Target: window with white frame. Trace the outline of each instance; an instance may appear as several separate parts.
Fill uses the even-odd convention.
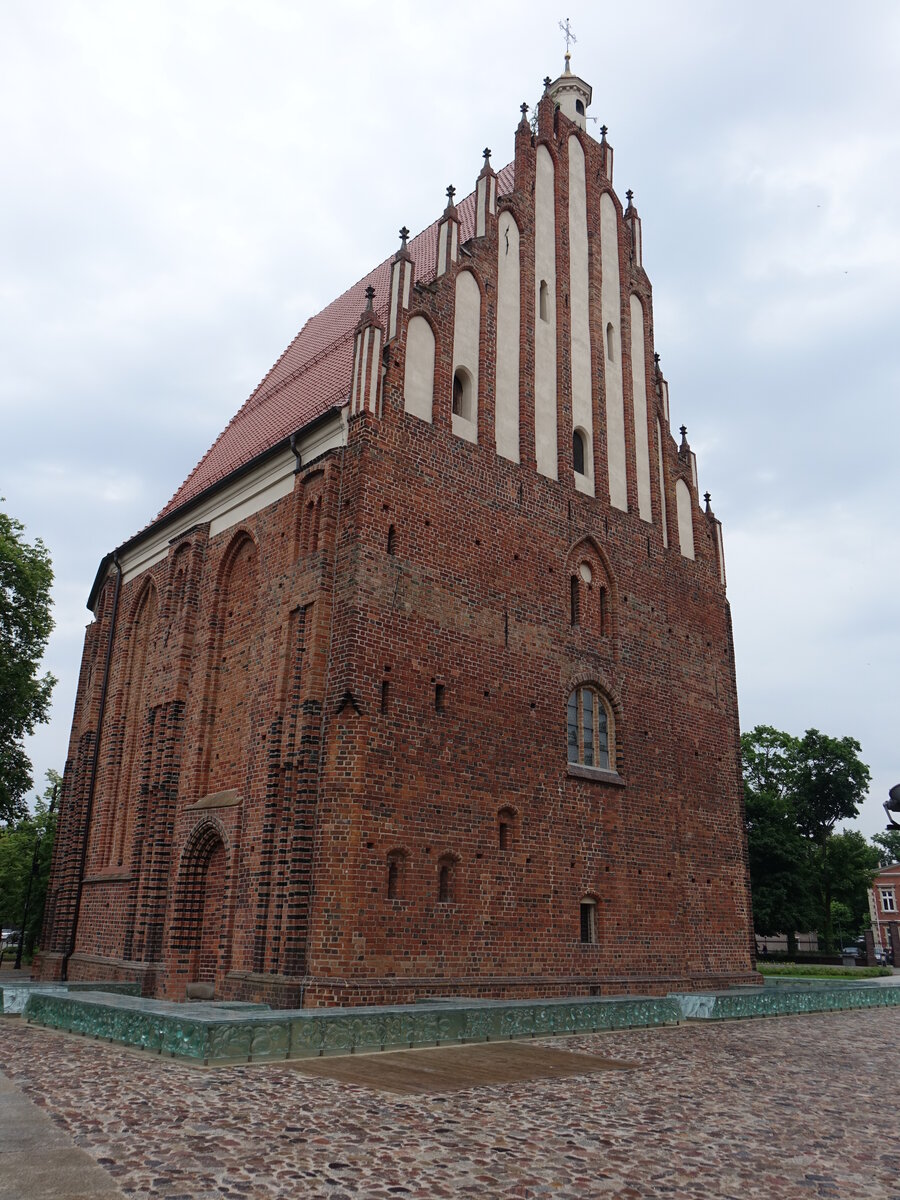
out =
[[[893,887],[880,887],[881,909],[885,912],[897,912],[895,892]]]
[[[590,686],[581,686],[570,693],[567,704],[567,730],[568,762],[576,764],[610,770],[612,742],[612,723],[610,710],[597,689]]]

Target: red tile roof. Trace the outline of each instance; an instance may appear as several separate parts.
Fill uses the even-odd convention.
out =
[[[302,329],[156,518],[153,524],[190,501],[252,459],[271,448],[330,409],[342,407],[348,400],[352,367],[354,329],[365,306],[364,289],[371,284],[375,289],[377,313],[386,324],[389,295],[391,258],[386,260],[306,323]],[[417,282],[429,282],[435,275],[438,224],[437,220],[409,243]],[[462,242],[474,235],[475,199],[474,191],[457,205]],[[498,194],[504,194],[514,187],[513,163],[508,165],[498,175]]]

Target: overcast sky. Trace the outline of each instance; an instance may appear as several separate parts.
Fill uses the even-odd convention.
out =
[[[556,22],[571,17],[574,70],[594,87],[590,115],[609,125],[618,195],[631,186],[643,223],[644,265],[654,286],[656,347],[669,382],[673,431],[683,422],[724,533],[743,729],[765,722],[801,735],[807,727],[858,738],[873,784],[858,825],[868,836],[884,827],[883,800],[900,777],[897,708],[900,649],[900,404],[900,3],[870,0],[864,10],[833,0],[635,0],[628,5],[576,4],[558,12],[536,2],[427,4],[335,0],[321,7],[287,0],[4,0],[0,14],[0,496],[53,555],[56,626],[46,664],[58,677],[52,720],[29,743],[37,775],[64,765],[90,587],[100,560],[156,514],[307,318],[395,250],[401,224],[416,232],[440,215],[448,182],[470,191],[490,145],[496,169],[511,159],[520,102],[536,103],[545,76],[562,70],[564,43]]]

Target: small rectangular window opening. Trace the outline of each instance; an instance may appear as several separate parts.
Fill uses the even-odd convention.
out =
[[[381,713],[386,713],[388,711],[389,703],[389,680],[383,680],[381,686],[380,709]]]
[[[442,712],[445,710],[445,684],[436,684],[434,700],[435,711]]]
[[[399,867],[396,859],[391,859],[388,864],[387,895],[387,899],[397,899],[399,895],[398,887],[399,871]]]
[[[596,944],[596,904],[593,900],[582,901],[580,908],[580,941],[585,944]]]
[[[509,850],[511,841],[510,832],[510,824],[506,821],[499,822],[499,848],[502,850]]]

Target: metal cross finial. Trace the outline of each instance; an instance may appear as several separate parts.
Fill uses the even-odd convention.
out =
[[[446,192],[448,199],[448,206],[453,206],[453,202],[456,190],[452,184],[447,187]]]
[[[632,189],[628,189],[626,192],[626,197],[628,201],[628,206],[631,207],[634,194]]]
[[[486,161],[486,164],[489,163],[491,152],[490,148],[486,147],[483,151],[483,156]]]
[[[707,513],[710,511],[711,494],[708,490],[704,494],[704,499]]]
[[[543,83],[546,91],[548,89],[552,81],[549,75],[544,78]]]
[[[527,103],[523,102],[520,106],[520,111],[522,114],[523,119],[525,119],[529,110],[529,107]]]
[[[606,136],[608,132],[608,128],[604,123],[600,128],[601,136],[603,141],[606,141]]]
[[[682,425],[679,431],[681,435],[683,444],[686,441],[687,429],[686,425]]]
[[[366,306],[367,311],[372,309],[375,293],[374,286],[370,285],[365,288]]]
[[[405,226],[400,229],[399,233],[401,240],[402,244],[401,248],[405,250],[407,246],[407,242],[409,235],[409,229]]]
[[[569,51],[570,43],[577,43],[577,39],[571,29],[569,19],[567,16],[565,24],[559,20],[559,27],[563,32],[565,36],[566,46],[566,52],[568,55]]]

